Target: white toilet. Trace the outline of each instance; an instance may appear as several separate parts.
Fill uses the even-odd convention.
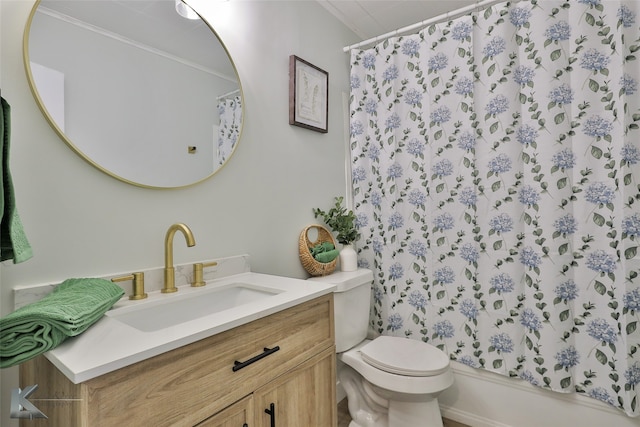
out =
[[[373,273],[365,268],[351,272],[337,272],[327,276],[314,277],[309,280],[335,284],[337,288],[334,292],[335,329],[336,349],[339,361],[338,380],[346,392],[349,410],[352,420],[349,427],[443,427],[437,396],[454,382],[447,355],[436,347],[421,341],[399,337],[381,336],[372,340],[367,339]]]

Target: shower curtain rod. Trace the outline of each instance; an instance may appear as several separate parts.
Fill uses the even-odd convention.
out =
[[[358,48],[367,45],[383,40],[396,35],[425,27],[429,25],[458,17],[477,9],[481,9],[497,3],[503,2],[506,0],[484,0],[468,6],[452,11],[440,15],[415,24],[398,29],[384,34],[343,48],[343,52],[348,52],[352,49]]]
[[[219,100],[229,96],[241,92],[239,91],[241,90],[238,89],[234,90],[225,94],[219,96],[215,99]]]

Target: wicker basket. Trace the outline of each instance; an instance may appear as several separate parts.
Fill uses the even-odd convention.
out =
[[[313,276],[322,276],[330,274],[334,272],[338,260],[337,258],[328,263],[322,263],[316,260],[310,253],[310,249],[321,243],[330,242],[336,247],[336,242],[332,234],[327,229],[320,225],[310,225],[301,232],[299,240],[299,251],[301,263],[306,271]],[[309,239],[308,232],[312,229],[316,229],[318,235],[316,240],[312,242]]]

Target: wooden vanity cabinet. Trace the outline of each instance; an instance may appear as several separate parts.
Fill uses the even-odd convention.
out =
[[[335,391],[335,355],[333,313],[333,295],[329,294],[238,327],[79,384],[73,384],[42,356],[20,365],[20,387],[38,383],[39,389],[28,399],[47,415],[50,419],[22,421],[21,426],[79,427],[166,426],[249,427],[335,427],[337,422]],[[271,416],[264,411],[274,412],[275,423],[271,425]]]

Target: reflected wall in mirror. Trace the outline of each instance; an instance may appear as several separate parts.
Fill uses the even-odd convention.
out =
[[[67,144],[87,161],[109,175],[134,185],[153,188],[176,188],[188,186],[210,177],[226,163],[234,152],[241,133],[243,108],[239,78],[230,56],[212,28],[202,19],[190,20],[177,14],[175,0],[40,0],[35,5],[25,29],[24,50],[25,66],[34,97],[51,125]]]

